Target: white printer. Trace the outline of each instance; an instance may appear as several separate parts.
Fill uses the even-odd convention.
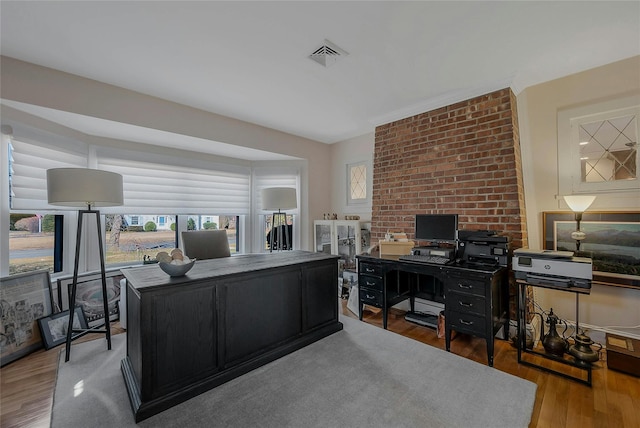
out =
[[[575,257],[573,252],[566,251],[539,250],[524,248],[513,250],[512,266],[516,279],[522,279],[532,284],[546,284],[561,287],[571,287],[590,288],[593,275],[591,258]]]

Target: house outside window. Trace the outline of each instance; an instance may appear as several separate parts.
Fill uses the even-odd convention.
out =
[[[61,260],[54,260],[56,241],[56,227],[55,214],[43,213],[11,213],[8,235],[9,239],[9,273],[12,275],[20,273],[44,269],[53,273],[55,264],[61,264]],[[59,241],[58,245],[63,244]]]
[[[137,263],[147,260],[154,260],[159,251],[168,251],[179,246],[176,240],[176,229],[179,236],[182,230],[178,227],[177,216],[167,215],[144,215],[106,214],[105,219],[105,232],[104,241],[106,245],[106,266],[119,266]],[[239,216],[195,215],[187,215],[186,230],[227,229],[231,254],[239,252],[238,231]],[[156,231],[146,231],[142,227],[149,222],[157,223]],[[133,225],[134,220],[141,225]]]

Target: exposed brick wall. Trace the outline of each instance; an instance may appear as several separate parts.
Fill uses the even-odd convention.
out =
[[[388,230],[406,232],[409,238],[413,238],[415,213],[435,214],[459,213],[459,230],[485,229],[499,231],[511,237],[511,248],[528,247],[516,97],[510,89],[504,89],[475,98],[377,127],[375,134],[371,239],[376,243]],[[514,278],[510,277],[510,316],[515,319],[516,310]],[[532,306],[532,293],[529,286],[527,293]]]
[[[388,230],[405,232],[412,239],[414,232],[414,215],[420,213],[458,213],[460,229],[486,229],[504,232],[512,238],[512,248],[518,248],[527,245],[525,212],[515,96],[510,89],[505,89],[377,127],[375,134],[374,169],[372,201],[372,223],[371,236],[374,243],[383,238]]]

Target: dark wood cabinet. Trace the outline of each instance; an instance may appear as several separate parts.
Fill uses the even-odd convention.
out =
[[[465,269],[447,268],[446,272],[445,287],[445,332],[446,350],[450,351],[451,331],[465,333],[486,339],[489,366],[493,366],[494,352],[494,337],[498,332],[503,326],[503,339],[508,339],[509,320],[508,311],[508,299],[507,268],[500,268],[491,272],[481,272]]]
[[[383,327],[387,329],[388,313],[388,309],[394,305],[411,298],[411,289],[409,284],[398,280],[398,272],[394,269],[395,263],[391,260],[358,256],[359,318],[361,321],[363,316],[362,312],[364,304],[370,305],[379,308],[383,309]]]
[[[342,329],[342,324],[338,322],[337,277],[337,256],[299,251],[236,256],[228,258],[198,261],[185,277],[170,278],[155,265],[123,270],[127,283],[127,355],[122,362],[122,369],[136,422],[146,418]]]
[[[420,298],[444,304],[446,350],[450,350],[451,330],[484,338],[487,344],[488,364],[493,367],[494,337],[501,327],[504,327],[504,339],[508,339],[509,316],[507,267],[472,268],[456,265],[439,265],[358,255],[359,317],[362,321],[363,304],[383,309],[383,328],[387,328],[388,309],[405,300],[410,300],[410,310],[414,312],[415,298]]]

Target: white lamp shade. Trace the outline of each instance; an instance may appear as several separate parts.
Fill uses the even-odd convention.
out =
[[[261,190],[261,194],[262,210],[284,210],[297,208],[296,188],[272,187],[274,188],[266,188]]]
[[[123,177],[119,174],[101,170],[81,168],[56,168],[47,170],[47,184],[48,204],[55,205],[77,207],[91,206],[95,207],[118,206],[123,204]]]
[[[586,211],[593,202],[597,196],[581,195],[568,195],[563,197],[565,201],[569,207],[573,212],[582,212]]]

